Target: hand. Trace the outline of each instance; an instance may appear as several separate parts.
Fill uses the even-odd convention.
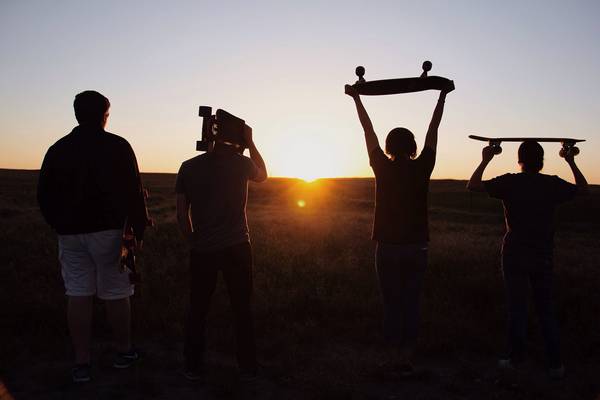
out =
[[[346,84],[345,87],[345,93],[354,99],[358,99],[360,95],[359,94],[354,86]]]
[[[250,147],[253,142],[252,133],[252,129],[250,126],[246,125],[244,126],[243,137],[247,146]]]
[[[579,153],[579,149],[576,147],[572,147],[574,148],[565,148],[561,149],[559,153],[560,157],[564,158],[567,163],[572,165],[575,161],[574,162],[574,157]]]
[[[452,81],[450,81],[449,85],[445,86],[440,92],[440,97],[443,95],[445,98],[445,95],[454,90],[455,90],[454,82]]]
[[[495,155],[495,151],[494,147],[490,145],[483,148],[482,153],[482,160],[485,162],[490,162],[493,158]]]

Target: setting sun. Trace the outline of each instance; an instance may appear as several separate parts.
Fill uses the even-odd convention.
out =
[[[297,203],[298,207],[303,208],[306,206],[306,201],[301,199],[297,201]]]

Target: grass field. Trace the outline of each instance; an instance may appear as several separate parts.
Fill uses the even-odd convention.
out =
[[[187,294],[187,249],[176,227],[172,174],[147,174],[142,177],[150,192],[149,206],[158,226],[148,232],[140,262],[145,280],[133,301],[135,339],[148,355],[135,369],[118,374],[107,368],[111,337],[101,302],[97,302],[94,323],[95,382],[82,388],[67,384],[72,355],[66,329],[65,302],[54,234],[41,219],[35,199],[36,172],[0,170],[0,376],[16,398],[230,398],[249,395],[259,398],[288,399],[595,399],[600,393],[600,190],[594,186],[592,195],[563,206],[558,212],[555,263],[557,278],[557,299],[568,378],[562,383],[549,383],[542,370],[542,342],[534,316],[531,320],[531,363],[526,372],[509,378],[496,374],[495,359],[505,347],[505,305],[499,263],[499,248],[504,227],[501,204],[482,195],[469,195],[462,181],[432,181],[430,198],[431,244],[424,299],[419,362],[430,370],[417,380],[399,381],[388,377],[381,365],[392,360],[382,339],[380,301],[374,269],[374,245],[370,238],[375,183],[370,179],[321,180],[311,183],[289,179],[271,179],[262,185],[250,185],[248,215],[255,256],[255,312],[259,357],[266,370],[263,385],[249,394],[236,384],[233,356],[228,351],[233,340],[228,301],[221,281],[210,314],[209,346],[211,353],[209,384],[201,387],[188,384],[176,374],[181,362],[182,333]]]

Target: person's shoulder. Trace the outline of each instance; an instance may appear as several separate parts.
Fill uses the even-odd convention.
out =
[[[117,134],[112,133],[107,131],[106,131],[102,133],[102,139],[108,142],[117,146],[130,147],[131,147],[130,143],[123,137]]]
[[[182,162],[180,170],[181,169],[187,169],[191,168],[195,165],[197,165],[203,162],[208,159],[209,155],[209,153],[203,153],[186,160]]]

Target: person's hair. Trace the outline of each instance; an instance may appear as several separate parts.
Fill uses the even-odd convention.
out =
[[[110,107],[110,103],[108,99],[97,91],[87,90],[76,95],[73,104],[76,118],[79,124],[102,124],[105,114]]]
[[[417,146],[412,132],[405,128],[394,128],[387,134],[385,145],[385,152],[394,158],[400,158],[407,156],[412,159],[416,157]]]
[[[518,161],[522,168],[523,172],[537,172],[541,171],[543,167],[544,151],[542,147],[538,142],[531,140],[526,140],[519,146],[518,153]]]

